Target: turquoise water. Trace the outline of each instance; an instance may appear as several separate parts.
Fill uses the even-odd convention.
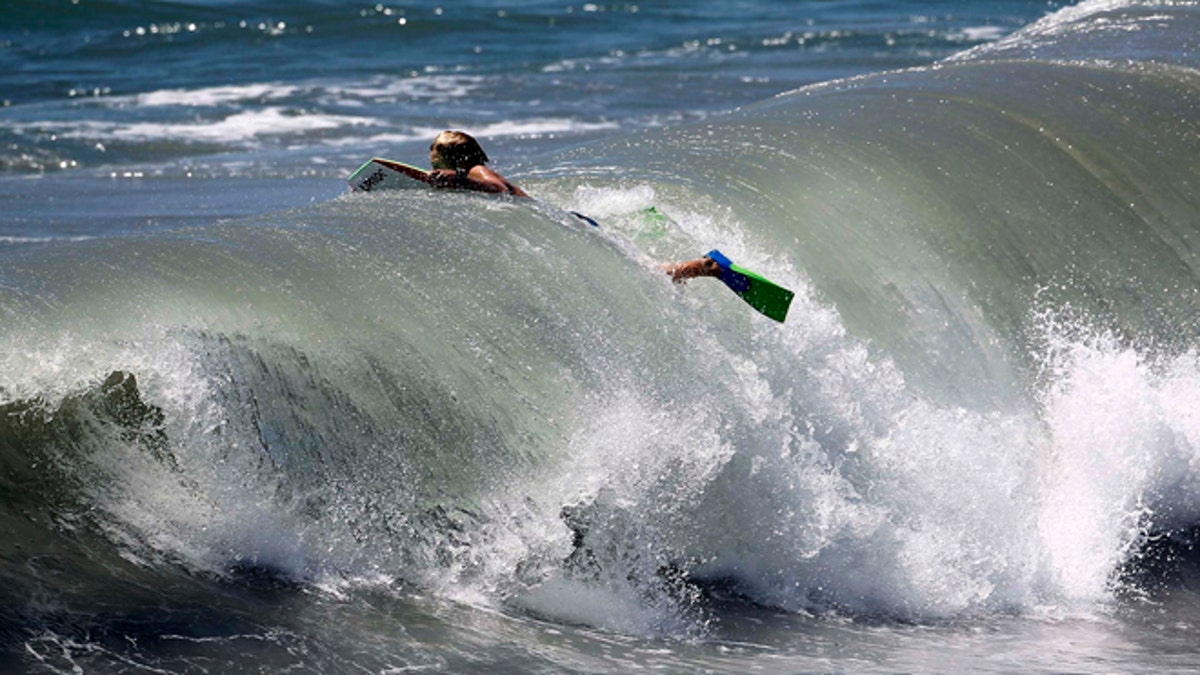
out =
[[[1195,230],[1200,83],[1195,62],[1200,7],[1191,2],[987,3],[461,3],[451,7],[320,3],[80,3],[13,3],[0,27],[0,314],[0,519],[7,533],[0,551],[0,662],[8,672],[339,672],[880,671],[1188,671],[1195,667],[1198,477]],[[420,163],[432,134],[449,127],[477,133],[500,171],[538,198],[533,203],[446,192],[346,193],[345,178],[371,154]],[[707,279],[673,287],[656,266],[716,249],[798,292],[786,325],[771,323]],[[591,214],[603,227],[585,227],[566,210]]]

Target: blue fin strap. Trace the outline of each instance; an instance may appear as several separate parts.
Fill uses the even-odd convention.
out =
[[[732,261],[718,250],[714,248],[705,255],[718,264],[721,270],[720,280],[735,293],[744,293],[750,289],[750,280],[747,276],[733,270],[732,267]]]

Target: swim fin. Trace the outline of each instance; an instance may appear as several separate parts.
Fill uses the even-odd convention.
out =
[[[780,323],[784,322],[794,294],[791,290],[782,287],[752,271],[732,263],[732,261],[718,250],[714,249],[705,255],[718,264],[721,270],[720,280],[755,310]]]

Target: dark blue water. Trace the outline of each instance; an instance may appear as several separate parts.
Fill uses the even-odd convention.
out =
[[[461,125],[486,138],[510,164],[544,151],[623,131],[631,132],[718,114],[809,83],[868,72],[924,64],[1008,33],[1053,8],[1038,2],[885,5],[850,3],[529,3],[462,2],[444,6],[325,3],[14,3],[6,9],[2,30],[4,125],[0,167],[10,174],[129,168],[154,171],[333,177],[367,153],[410,154],[423,146],[433,131]]]
[[[1200,203],[1196,2],[744,2],[347,4],[338,2],[5,2],[0,11],[0,670],[15,672],[512,672],[977,671],[1186,672],[1195,668],[1199,427],[1192,409],[1200,388],[1196,210]],[[347,194],[345,178],[371,155],[423,165],[433,135],[450,127],[476,134],[500,171],[538,198],[532,203],[441,192]],[[655,266],[716,248],[798,292],[786,324],[767,322],[714,282],[673,287]],[[582,227],[565,208],[594,215],[600,230]]]

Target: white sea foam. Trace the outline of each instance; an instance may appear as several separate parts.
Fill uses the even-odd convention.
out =
[[[265,137],[282,136],[347,127],[352,128],[370,127],[378,123],[370,118],[341,115],[313,114],[291,114],[285,108],[270,107],[261,109],[238,112],[222,118],[209,121],[174,122],[170,121],[150,122],[88,121],[56,124],[62,137],[140,142],[170,140],[185,142],[246,143]],[[51,123],[39,122],[29,126],[47,126]]]
[[[1054,338],[1055,355],[1051,363],[1052,383],[1045,395],[1045,420],[1053,441],[1051,460],[1043,477],[1045,494],[1040,521],[1041,538],[1055,586],[1071,597],[1097,599],[1109,592],[1115,571],[1143,540],[1148,528],[1163,530],[1200,522],[1200,420],[1193,403],[1200,398],[1200,360],[1194,352],[1162,360],[1148,359],[1106,335],[1083,339]]]
[[[306,144],[333,147],[360,146],[382,146],[430,140],[448,126],[421,126],[387,131],[389,121],[371,117],[337,114],[297,113],[281,106],[241,111],[209,120],[169,121],[111,121],[89,120],[66,122],[37,121],[14,126],[18,129],[30,133],[43,128],[54,128],[58,137],[108,143],[113,141],[134,142],[153,142],[157,141],[198,142],[252,146],[258,141],[271,137],[284,138],[326,131],[326,138],[305,136]],[[531,118],[522,120],[504,120],[471,128],[472,134],[484,139],[502,137],[551,138],[619,129],[617,122],[590,122],[567,118]]]
[[[618,129],[620,125],[615,122],[602,121],[598,122],[585,122],[569,118],[531,118],[520,120],[506,120],[478,127],[474,133],[483,137],[512,136],[551,136],[557,134],[570,134]]]
[[[374,123],[368,118],[334,115],[312,114],[289,115],[281,108],[267,108],[260,110],[240,112],[213,123],[137,123],[121,127],[113,131],[113,137],[127,139],[165,138],[192,139],[216,142],[243,141],[262,136],[285,135],[332,129],[347,126],[369,126]]]
[[[0,243],[7,244],[36,244],[58,242],[76,242],[89,240],[95,237],[83,235],[76,236],[0,236]]]
[[[365,80],[331,81],[312,81],[304,83],[289,83],[267,82],[186,89],[180,88],[159,90],[128,96],[107,97],[104,102],[117,108],[132,104],[142,107],[212,107],[234,104],[262,104],[297,97],[317,100],[326,105],[340,106],[348,103],[361,105],[365,102],[376,103],[405,100],[420,100],[432,102],[454,101],[467,97],[486,82],[484,77],[464,75],[420,75],[404,77],[376,77]]]
[[[209,87],[194,89],[176,89],[162,90],[140,94],[132,97],[136,105],[146,107],[175,106],[195,107],[216,106],[229,103],[260,102],[280,99],[295,95],[301,88],[296,85],[287,85],[276,83],[255,83],[257,84]],[[114,102],[123,103],[128,97],[118,97]]]
[[[998,26],[978,26],[974,27],[966,27],[958,31],[948,34],[947,38],[954,41],[967,42],[993,41],[1001,39],[1008,32],[1005,28]]]
[[[422,75],[410,77],[377,77],[362,81],[351,81],[319,84],[324,102],[342,104],[348,99],[356,99],[373,102],[383,102],[403,100],[419,100],[433,102],[441,102],[459,100],[467,97],[487,83],[487,79],[481,76],[461,75]]]

